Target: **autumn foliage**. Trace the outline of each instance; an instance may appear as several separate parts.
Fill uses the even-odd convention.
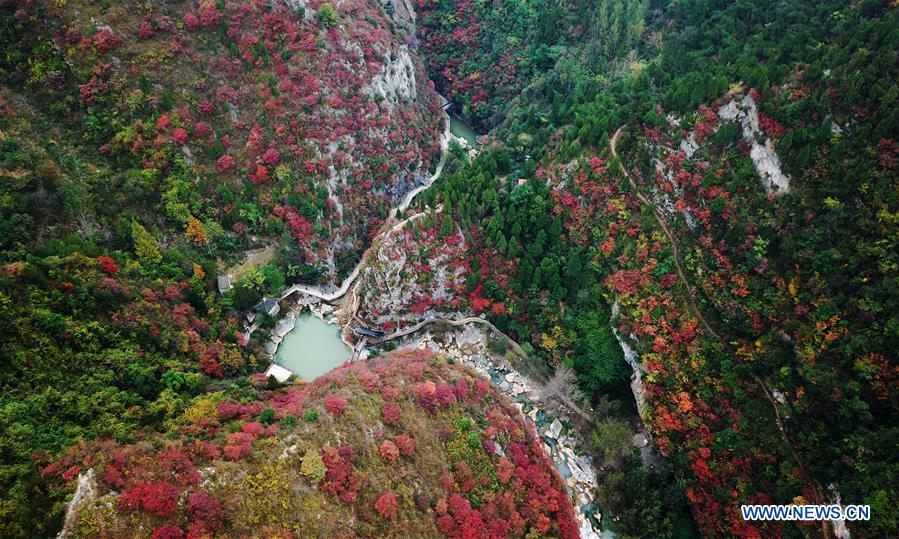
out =
[[[71,489],[82,470],[95,469],[98,498],[78,507],[79,523],[108,535],[123,533],[142,522],[150,522],[158,537],[200,537],[206,534],[251,535],[260,531],[251,524],[251,515],[265,515],[267,534],[277,535],[296,525],[314,525],[309,533],[467,537],[544,535],[577,538],[577,529],[565,489],[534,431],[496,389],[467,367],[451,366],[427,352],[409,350],[362,362],[348,363],[310,384],[272,391],[257,388],[254,401],[224,400],[180,429],[178,438],[160,438],[125,446],[109,441],[79,448],[45,471],[47,477]],[[410,410],[390,423],[381,423],[381,404],[401,405]],[[96,511],[94,506],[113,499],[115,511]],[[275,420],[269,427],[257,419],[270,416],[273,408]],[[315,418],[285,423],[283,417]],[[375,443],[363,430],[380,424],[372,433]],[[497,446],[502,445],[506,456],[497,455]]]

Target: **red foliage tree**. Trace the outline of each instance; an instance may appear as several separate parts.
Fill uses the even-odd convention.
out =
[[[391,519],[395,517],[398,509],[398,502],[395,494],[391,491],[385,491],[378,499],[375,504],[375,508],[381,516],[387,519]]]
[[[218,25],[221,19],[221,12],[216,7],[214,3],[206,2],[199,12],[199,24],[205,28],[210,28]]]
[[[324,400],[324,406],[327,412],[335,417],[339,417],[345,410],[348,404],[346,400],[337,395],[328,395]]]
[[[184,531],[180,527],[166,523],[155,530],[152,535],[152,539],[180,539],[185,537]]]
[[[379,449],[380,455],[391,463],[395,463],[399,456],[400,452],[396,445],[392,441],[388,440],[385,440],[380,444]]]
[[[233,169],[236,165],[236,160],[232,156],[228,155],[222,155],[217,161],[216,169],[219,174],[224,173],[229,171]]]
[[[255,421],[246,424],[242,428],[242,432],[250,435],[256,438],[265,433],[265,427],[260,423]]]
[[[178,128],[173,131],[172,135],[172,139],[176,144],[181,145],[186,144],[188,137],[188,132],[182,128]]]
[[[184,23],[187,28],[192,31],[199,29],[200,25],[199,19],[192,13],[186,13],[183,18]]]
[[[396,403],[388,402],[382,403],[381,412],[383,422],[388,425],[399,425],[401,418],[401,411],[399,407]]]
[[[148,39],[152,37],[154,33],[152,26],[149,21],[145,20],[140,23],[139,29],[139,37],[142,39]]]
[[[97,52],[102,54],[108,52],[114,48],[121,44],[121,39],[113,34],[110,30],[104,28],[98,31],[92,38],[92,43]]]
[[[220,502],[205,491],[202,490],[191,493],[188,499],[188,510],[192,518],[203,522],[206,530],[214,532],[220,528],[225,515],[224,511]]]
[[[100,263],[101,271],[109,275],[113,275],[119,272],[119,268],[116,263],[115,260],[110,257],[106,256],[98,256],[98,262]]]
[[[252,451],[252,444],[253,436],[242,432],[229,434],[227,444],[224,449],[224,454],[228,459],[237,460],[249,455]]]
[[[399,451],[401,455],[405,456],[409,456],[413,455],[416,447],[415,441],[410,437],[404,433],[396,437],[394,442]]]
[[[338,496],[343,503],[350,504],[355,503],[358,492],[362,485],[363,480],[361,476],[354,468],[351,458],[344,457],[339,450],[329,446],[322,449],[322,458],[327,470],[322,486],[325,491]]]
[[[277,149],[273,148],[269,148],[263,155],[263,161],[270,166],[274,166],[280,163],[280,154]]]
[[[172,518],[177,505],[179,494],[178,489],[164,481],[141,481],[124,491],[120,497],[118,503],[119,509],[125,512],[132,512],[141,509],[161,518]]]

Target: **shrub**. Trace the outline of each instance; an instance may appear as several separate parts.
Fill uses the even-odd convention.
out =
[[[216,169],[219,174],[224,173],[229,171],[233,169],[236,165],[236,161],[232,156],[228,155],[223,155],[217,159],[217,164]]]
[[[394,442],[399,451],[401,455],[405,456],[409,456],[413,455],[416,447],[415,441],[405,433],[397,436]]]
[[[303,458],[300,471],[306,477],[315,485],[325,477],[327,470],[321,455],[318,451],[313,449],[306,452]]]
[[[118,502],[119,509],[125,512],[132,512],[141,509],[161,518],[172,518],[177,505],[179,493],[175,487],[163,481],[142,481],[125,490]]]
[[[380,444],[379,451],[382,457],[389,461],[391,463],[395,463],[399,456],[400,452],[396,445],[390,440],[385,440]]]
[[[381,410],[382,420],[387,425],[397,425],[400,423],[401,415],[401,410],[397,404],[390,402],[386,402],[382,404]]]
[[[350,504],[355,503],[358,492],[362,486],[363,478],[359,472],[355,470],[351,460],[345,457],[342,452],[332,447],[325,447],[323,458],[327,471],[323,486],[325,491],[338,496],[343,503]]]
[[[318,13],[321,24],[324,28],[330,28],[334,26],[338,23],[339,17],[334,7],[330,4],[326,3],[321,6]]]
[[[154,531],[152,535],[152,539],[180,539],[186,536],[180,527],[173,525],[167,524],[161,526]]]
[[[275,419],[276,410],[272,407],[266,407],[262,411],[258,417],[260,423],[267,426],[272,424]]]
[[[328,413],[335,417],[339,417],[343,413],[347,406],[347,401],[341,397],[336,395],[329,395],[324,400],[324,407]]]
[[[381,516],[387,519],[392,519],[396,515],[398,508],[398,502],[396,497],[392,491],[385,491],[378,499],[375,504],[375,508]]]
[[[269,148],[263,155],[263,161],[267,164],[273,166],[277,165],[280,161],[280,155],[277,149],[273,148]]]
[[[197,491],[190,494],[188,501],[188,510],[192,518],[203,521],[204,527],[210,531],[217,531],[220,527],[225,515],[224,511],[220,502],[205,491]]]
[[[228,442],[223,451],[226,457],[233,460],[238,460],[252,453],[252,447],[251,443],[254,438],[252,435],[241,432],[228,434]]]
[[[254,438],[257,438],[265,432],[265,429],[260,422],[252,422],[245,424],[242,428],[242,432],[248,434]]]
[[[98,261],[101,267],[101,271],[109,275],[113,275],[119,272],[119,268],[116,263],[115,260],[110,257],[104,256],[99,256]]]
[[[172,135],[172,139],[176,144],[180,145],[184,145],[188,138],[188,132],[182,128],[178,128],[173,131]]]

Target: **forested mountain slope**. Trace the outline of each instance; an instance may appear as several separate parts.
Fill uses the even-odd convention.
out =
[[[172,422],[169,434],[122,446],[110,443],[80,448],[44,473],[62,478],[85,471],[80,500],[66,520],[66,536],[147,537],[159,538],[221,536],[381,537],[390,536],[432,537],[521,536],[525,534],[571,538],[579,537],[571,506],[561,481],[534,431],[498,390],[470,368],[451,364],[427,351],[403,351],[367,361],[347,364],[308,385],[267,392],[258,380],[205,395]]]
[[[895,534],[897,523],[889,510],[897,498],[897,404],[899,315],[897,150],[897,12],[891,3],[682,2],[634,4],[578,1],[584,39],[557,50],[555,62],[545,70],[529,64],[522,90],[495,99],[477,91],[477,82],[506,73],[498,43],[541,34],[541,25],[554,20],[562,36],[571,33],[571,23],[554,17],[566,2],[532,5],[524,28],[507,20],[511,3],[481,4],[464,18],[451,16],[453,2],[429,3],[438,46],[449,48],[431,67],[464,66],[465,80],[434,76],[476,118],[503,117],[494,146],[440,185],[434,200],[449,206],[482,270],[466,286],[472,302],[503,305],[490,316],[549,360],[572,364],[595,399],[614,392],[617,356],[602,349],[603,329],[586,321],[615,305],[614,326],[636,344],[648,408],[644,418],[681,480],[704,535],[803,534],[804,526],[745,523],[738,514],[739,503],[829,502],[839,493],[843,502],[871,504],[873,521],[849,525],[852,532],[869,538]],[[490,39],[445,39],[472,20],[490,29]],[[631,533],[645,533],[645,520],[622,523]],[[609,144],[620,126],[616,159]]]
[[[3,2],[0,8],[0,361],[0,449],[1,461],[0,536],[50,535],[58,529],[61,505],[40,486],[40,468],[55,452],[81,438],[112,437],[124,441],[179,414],[210,380],[264,369],[254,343],[243,348],[237,313],[289,281],[339,283],[399,196],[429,174],[439,154],[442,103],[406,44],[409,39],[377,2],[201,2]],[[215,295],[215,276],[240,260],[248,248],[271,245],[277,260],[243,277],[234,292],[221,299]]]
[[[261,299],[297,282],[333,289],[357,262],[399,198],[431,173],[440,155],[443,95],[488,138],[472,152],[452,144],[440,180],[416,199],[360,279],[351,320],[390,332],[432,317],[485,317],[520,343],[536,370],[576,373],[564,398],[590,412],[581,427],[600,474],[597,497],[604,524],[623,537],[834,536],[836,523],[745,522],[738,507],[747,503],[869,503],[872,521],[847,524],[853,537],[897,537],[899,489],[899,173],[899,14],[891,1],[555,0],[453,1],[287,0],[148,2],[0,1],[0,490],[0,537],[52,536],[62,527],[67,500],[83,481],[94,506],[74,505],[68,528],[84,535],[332,534],[571,535],[571,509],[534,435],[487,382],[432,355],[411,353],[353,363],[314,383],[284,388],[257,375],[268,363],[258,340],[277,320],[260,314],[257,335],[247,339],[244,314]],[[231,273],[237,286],[219,295],[216,277]]]

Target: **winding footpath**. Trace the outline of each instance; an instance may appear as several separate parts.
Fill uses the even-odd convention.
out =
[[[674,236],[657,207],[646,198],[639,189],[634,180],[623,165],[617,151],[618,140],[623,131],[624,126],[617,129],[610,141],[609,146],[613,158],[617,158],[620,171],[627,179],[630,186],[640,201],[645,205],[652,208],[655,219],[668,238],[672,251],[677,273],[680,279],[684,283],[688,293],[687,296],[694,314],[706,330],[718,340],[723,340],[720,336],[709,324],[699,309],[695,299],[695,294],[680,261],[679,248]]]
[[[621,126],[616,131],[610,141],[609,148],[613,158],[617,158],[620,172],[624,175],[641,203],[652,208],[655,219],[669,240],[678,276],[685,286],[689,304],[694,315],[701,323],[706,330],[726,347],[730,344],[718,334],[709,324],[698,307],[695,296],[695,292],[687,278],[681,263],[677,241],[657,206],[651,202],[642,193],[634,180],[622,163],[617,151],[617,144],[625,126]],[[816,498],[815,503],[824,503],[820,485],[809,475],[803,461],[796,450],[780,416],[777,403],[769,389],[761,377],[753,373],[754,380],[764,394],[771,405],[774,413],[775,422],[783,440],[804,477],[810,482]],[[831,537],[829,521],[822,520],[822,533],[825,538]]]
[[[319,287],[297,284],[284,289],[280,294],[281,301],[294,293],[315,297],[327,303],[333,303],[344,296],[359,276],[361,271],[365,265],[371,251],[379,243],[378,239],[395,231],[396,227],[391,224],[399,213],[406,210],[417,195],[429,188],[441,175],[444,167],[451,136],[450,129],[450,116],[444,111],[445,128],[440,140],[441,156],[433,174],[421,185],[407,193],[398,206],[393,208],[372,241],[349,276],[343,281],[338,289],[332,292],[325,292]]]

